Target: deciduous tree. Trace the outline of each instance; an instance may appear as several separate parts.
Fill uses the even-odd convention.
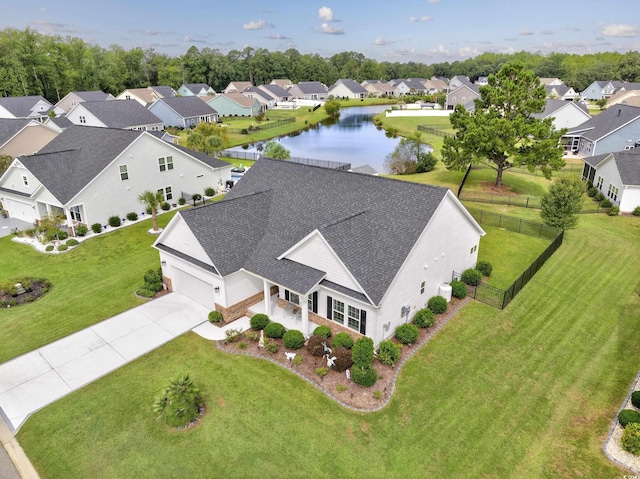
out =
[[[278,142],[271,140],[266,143],[263,154],[264,157],[275,159],[286,160],[290,158],[290,151]]]
[[[548,193],[543,196],[541,206],[541,217],[546,225],[564,230],[576,227],[578,219],[577,215],[580,211],[582,207],[584,196],[584,186],[579,178],[572,178],[561,178],[556,180],[551,186]]]

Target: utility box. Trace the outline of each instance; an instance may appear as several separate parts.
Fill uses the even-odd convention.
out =
[[[443,297],[448,301],[446,302],[450,302],[452,297],[452,288],[450,284],[448,283],[444,283],[440,285],[439,290],[439,295]]]

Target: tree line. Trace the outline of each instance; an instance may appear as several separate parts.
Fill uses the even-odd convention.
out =
[[[77,37],[45,35],[28,28],[23,30],[7,28],[0,32],[0,95],[7,96],[41,95],[55,103],[69,92],[99,90],[116,95],[128,88],[139,88],[151,85],[169,85],[176,89],[183,83],[207,83],[217,91],[224,89],[230,81],[250,81],[256,84],[268,83],[276,78],[287,78],[296,83],[302,81],[319,81],[329,86],[340,78],[352,78],[359,82],[372,79],[385,80],[396,78],[429,78],[435,75],[450,78],[456,75],[467,75],[473,80],[496,73],[507,63],[517,61],[540,77],[558,77],[580,92],[595,80],[615,80],[640,82],[640,53],[632,51],[626,53],[608,52],[582,55],[558,53],[546,55],[521,51],[513,54],[484,53],[476,57],[461,61],[427,64],[415,62],[380,62],[353,51],[341,52],[329,57],[323,57],[317,54],[303,54],[292,48],[282,52],[249,47],[224,53],[217,49],[190,47],[183,55],[175,57],[160,53],[152,49],[132,48],[127,50],[116,44],[107,48],[90,44]]]

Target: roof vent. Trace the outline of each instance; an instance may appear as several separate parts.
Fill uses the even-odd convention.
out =
[[[617,114],[618,118],[621,114],[621,109],[618,110],[618,116]]]

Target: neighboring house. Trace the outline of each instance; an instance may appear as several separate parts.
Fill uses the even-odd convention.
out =
[[[547,93],[547,98],[560,100],[565,101],[574,101],[580,98],[580,94],[577,93],[574,89],[563,84],[564,85],[554,85],[544,86]]]
[[[449,83],[448,84],[448,89],[450,92],[464,85],[469,87],[473,85],[474,84],[470,81],[469,77],[462,75],[457,75],[450,79]]]
[[[276,102],[287,102],[291,100],[291,96],[288,90],[276,84],[271,84],[267,85],[261,85],[256,87],[263,91],[264,91],[274,98]]]
[[[93,102],[89,102],[79,103],[68,112],[66,116],[74,125],[127,129],[136,130],[158,131],[164,128],[162,120],[142,106],[141,104],[134,100],[111,100],[113,101]]]
[[[273,79],[270,84],[272,85],[276,85],[283,89],[287,90],[295,84],[288,79]]]
[[[565,128],[572,128],[582,124],[591,118],[587,106],[579,102],[573,102],[551,99],[547,99],[544,111],[538,114],[533,114],[532,116],[540,119],[553,118],[553,125],[556,131]]]
[[[308,82],[300,82],[291,87],[289,90],[290,95],[292,99],[298,99],[316,101],[325,101],[328,95],[326,86],[320,82],[314,81]]]
[[[243,95],[249,98],[258,100],[261,106],[262,111],[263,111],[276,105],[277,99],[265,90],[261,89],[262,88],[251,86],[242,91]]]
[[[200,123],[215,123],[218,119],[218,113],[206,103],[202,101],[199,97],[192,96],[190,97],[174,97],[158,99],[148,107],[148,110],[160,119],[167,128],[169,126],[183,128],[189,128],[195,126]]]
[[[397,88],[389,83],[377,81],[365,81],[362,85],[367,91],[371,96],[376,97],[386,96],[391,97],[397,96]]]
[[[608,99],[607,107],[610,107],[614,105],[627,105],[631,106],[640,107],[640,89],[636,89],[634,90],[621,90],[616,93]]]
[[[591,100],[598,100],[604,98],[609,98],[621,90],[627,91],[640,89],[640,83],[636,83],[615,81],[595,81],[584,90],[581,94],[582,97]]]
[[[203,83],[196,83],[194,84],[183,84],[178,90],[177,94],[181,96],[198,96],[215,95],[216,93],[214,89],[208,85]]]
[[[59,132],[61,132],[68,127],[74,125],[69,119],[64,116],[59,116],[57,117],[49,118],[45,120],[44,124],[51,127],[51,128],[55,129]]]
[[[79,103],[90,101],[106,101],[114,99],[113,95],[99,91],[81,91],[79,92],[71,92],[66,95],[55,105],[56,109],[63,111],[65,113],[69,111],[73,107]]]
[[[7,155],[15,158],[21,155],[27,155],[35,153],[56,137],[60,131],[57,127],[52,127],[35,120],[19,119],[0,119],[0,155]]]
[[[485,76],[481,76],[473,83],[479,86],[484,86],[488,85],[488,77]]]
[[[222,93],[239,93],[243,92],[247,88],[253,87],[253,83],[246,81],[236,81],[234,82],[230,82],[225,89],[223,89]]]
[[[542,77],[544,78],[539,78],[541,84],[546,86],[550,86],[563,85],[564,83],[561,79],[557,78],[546,78]]]
[[[349,170],[351,172],[376,176],[378,176],[378,173],[376,169],[371,166],[367,164],[368,165],[364,165],[357,167],[355,167]]]
[[[162,140],[172,144],[177,145],[179,144],[180,137],[176,135],[173,135],[165,131],[151,131],[149,133],[158,138]]]
[[[475,107],[474,101],[476,98],[480,98],[479,87],[476,85],[470,83],[469,85],[464,84],[452,90],[448,93],[446,98],[445,109],[450,110],[454,110],[457,104],[462,104],[468,111],[472,111]]]
[[[585,163],[582,176],[584,180],[590,181],[597,189],[615,205],[619,206],[621,213],[631,213],[636,207],[640,206],[640,147],[629,150],[614,152],[584,158]]]
[[[49,102],[43,97],[39,95],[34,96],[12,97],[0,97],[0,118],[17,119],[34,119],[40,121],[45,121],[48,117],[49,112],[53,110],[57,115],[65,112],[58,110]]]
[[[577,151],[583,156],[593,156],[630,149],[640,144],[640,107],[616,105],[591,118],[582,124],[568,130],[561,140],[565,147]]]
[[[211,98],[212,99],[202,98],[210,107],[217,111],[220,117],[243,116],[249,117],[258,115],[262,110],[260,103],[257,99],[248,97],[240,93],[230,93],[226,94],[221,94]]]
[[[227,322],[257,311],[273,312],[295,306],[301,310],[298,330],[308,337],[316,324],[328,324],[335,330],[346,330],[353,336],[366,335],[377,343],[392,336],[396,327],[406,322],[450,281],[453,272],[476,266],[478,242],[485,233],[450,189],[263,158],[252,167],[222,201],[177,213],[153,245],[159,250],[164,280],[170,287],[211,309],[219,310]]]
[[[147,132],[115,129],[73,126],[61,133],[36,155],[17,157],[0,180],[0,200],[11,217],[34,223],[48,214],[65,215],[72,235],[78,225],[105,224],[111,215],[123,217],[130,212],[144,212],[144,205],[139,202],[138,196],[145,191],[161,191],[165,200],[175,204],[182,193],[202,192],[207,187],[220,188],[230,177],[231,165],[211,157],[166,142]]]
[[[341,98],[360,99],[368,97],[369,93],[363,86],[352,79],[340,79],[328,89],[328,95],[332,95],[336,98]]]
[[[428,93],[428,88],[422,83],[427,80],[421,79],[397,79],[390,82],[396,89],[398,95],[420,94],[420,95]]]
[[[176,96],[176,92],[169,86],[150,86],[146,88],[127,89],[117,96],[116,99],[132,99],[138,101],[142,106],[147,107],[155,101],[162,98],[170,98]]]
[[[434,94],[442,92],[446,92],[448,89],[448,84],[442,80],[435,77],[432,78],[423,82],[423,83],[429,94]]]

